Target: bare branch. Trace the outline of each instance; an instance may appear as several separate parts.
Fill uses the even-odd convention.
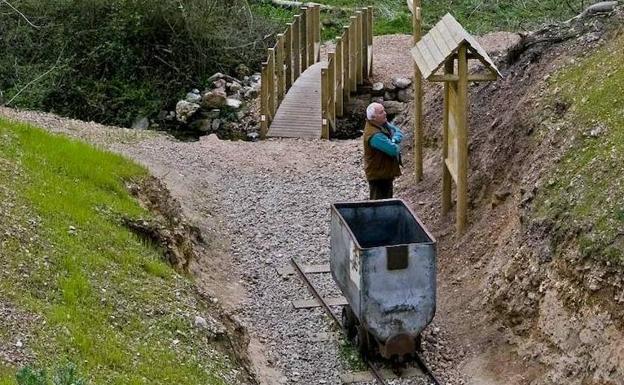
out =
[[[46,76],[50,73],[57,68],[58,65],[63,54],[63,50],[62,50],[54,65],[47,71],[31,81],[18,91],[5,105],[6,106],[10,105],[21,93],[31,85],[35,83]]]
[[[42,28],[39,26],[35,25],[21,12],[10,3],[9,4],[8,0],[0,0],[1,1],[6,4],[23,18],[28,24],[37,29]]]

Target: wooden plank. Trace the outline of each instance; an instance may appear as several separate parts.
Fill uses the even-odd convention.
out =
[[[330,120],[328,109],[329,111],[330,95],[329,97],[330,88],[328,72],[328,68],[322,68],[321,73],[321,102],[322,118],[321,139],[329,139],[329,118]]]
[[[458,135],[457,140],[458,154],[457,187],[457,205],[456,224],[458,233],[463,233],[466,227],[467,222],[468,204],[468,130],[467,122],[468,112],[468,74],[467,43],[463,43],[459,48],[458,69],[458,74],[460,79],[457,83],[457,114]]]
[[[277,105],[279,106],[284,98],[285,92],[285,75],[284,52],[284,34],[277,34],[276,51],[275,49],[276,57],[276,73],[277,95]]]
[[[327,112],[328,126],[328,130],[326,139],[330,138],[332,133],[335,131],[336,119],[336,68],[335,53],[329,51],[328,56],[328,68],[327,72],[328,80],[328,101]]]
[[[285,92],[288,92],[292,85],[293,81],[293,72],[292,65],[293,67],[292,49],[292,45],[293,23],[287,23],[287,29],[285,34],[284,43],[284,50],[285,72]]]
[[[368,371],[363,371],[359,372],[355,372],[345,373],[340,375],[340,379],[342,384],[349,384],[367,382],[374,382],[375,380],[372,374]],[[389,380],[393,380],[398,378],[407,379],[418,377],[425,377],[424,373],[420,369],[411,367],[403,370],[400,377],[393,371],[389,369],[381,369],[381,372],[384,378]]]
[[[357,89],[357,36],[357,16],[350,16],[349,35],[349,63],[350,67],[349,72],[350,77],[349,81],[350,85],[349,89],[352,94],[356,93]]]
[[[307,7],[307,18],[308,22],[307,27],[307,40],[308,67],[316,63],[315,52],[315,18],[314,5]]]
[[[315,299],[309,300],[296,300],[292,301],[293,307],[296,309],[306,309],[319,307],[323,306]],[[343,306],[348,304],[345,297],[341,296],[337,297],[324,298],[325,302],[330,306]]]
[[[373,7],[369,5],[368,10],[369,10],[368,15],[368,40],[367,38],[368,46],[368,69],[369,71],[368,76],[371,77],[373,73],[373,29],[374,25],[373,24]]]
[[[261,68],[261,96],[260,94],[261,102],[261,128],[260,132],[261,138],[265,138],[267,134],[268,130],[269,123],[268,102],[268,94],[267,67],[267,63],[263,62]]]
[[[313,264],[311,265],[303,265],[302,268],[305,274],[313,274],[330,273],[330,264]],[[277,269],[278,274],[282,276],[286,276],[293,275],[296,273],[292,265],[286,265]]]
[[[427,80],[433,82],[456,82],[459,80],[459,76],[454,74],[449,74],[437,75],[435,74],[428,77]]]
[[[342,117],[344,113],[344,73],[343,50],[343,44],[342,37],[338,37],[336,43],[336,74],[335,72],[336,80],[336,93],[335,98],[336,110],[336,114],[338,117]]]
[[[344,97],[344,103],[348,103],[350,101],[351,87],[350,73],[351,69],[350,53],[351,51],[350,44],[351,44],[349,28],[348,26],[343,26],[343,57],[344,75],[343,79]]]
[[[275,55],[274,48],[268,48],[267,75],[268,104],[268,108],[269,114],[272,119],[275,114],[277,107],[276,101],[275,82]]]
[[[362,50],[362,27],[363,17],[362,11],[357,11],[356,14],[355,24],[356,54],[355,58],[356,62],[356,83],[359,85],[363,84],[363,75],[362,71],[363,69],[362,65],[363,61]]]
[[[442,148],[443,150],[442,158],[443,162],[442,167],[442,211],[443,215],[447,214],[450,210],[452,201],[451,192],[452,194],[451,175],[445,163],[448,153],[448,146],[449,140],[448,136],[449,124],[449,110],[450,88],[453,84],[445,83],[444,88],[443,138]],[[451,59],[447,59],[445,63],[445,74],[452,74],[454,71],[454,61]]]
[[[368,64],[368,27],[369,29],[368,22],[368,16],[369,8],[362,8],[363,17],[362,26],[363,27],[362,32],[362,65],[363,69],[362,71],[364,79],[368,79],[369,75]]]
[[[315,9],[314,7],[315,13],[315,25],[314,23],[315,29],[314,39],[315,43],[315,62],[318,62],[320,59],[321,36],[321,31],[320,12],[321,8],[319,4],[316,4]]]
[[[303,72],[311,65],[308,61],[308,40],[307,42],[308,37],[307,30],[309,22],[308,17],[307,7],[300,7],[301,12],[300,25],[301,59],[301,72]]]
[[[417,183],[423,179],[423,100],[422,75],[415,61],[413,65],[414,77],[414,85],[413,89],[414,95],[414,148],[413,152],[414,160],[414,176]],[[411,40],[414,46],[422,39],[422,32],[420,8],[420,0],[415,0],[416,4],[413,5],[417,8],[412,17],[413,39]]]
[[[293,60],[293,83],[298,79],[301,73],[301,43],[300,26],[301,22],[300,20],[301,16],[295,14],[292,29],[292,34],[293,46],[292,50]]]

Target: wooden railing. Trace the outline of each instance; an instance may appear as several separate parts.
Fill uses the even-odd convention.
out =
[[[350,22],[348,26],[344,26],[342,35],[337,38],[335,51],[328,53],[328,66],[322,69],[321,78],[321,98],[323,119],[322,138],[328,139],[336,128],[336,118],[344,115],[344,105],[350,101],[351,94],[357,92],[357,86],[362,84],[372,75],[373,57],[373,10],[371,6],[356,11],[355,15],[350,17]]]
[[[301,6],[299,14],[294,16],[293,22],[288,24],[285,32],[277,35],[277,41],[274,47],[268,48],[267,61],[262,63],[261,82],[261,137],[265,137],[277,110],[285,95],[292,85],[307,68],[319,61],[320,57],[320,5]]]

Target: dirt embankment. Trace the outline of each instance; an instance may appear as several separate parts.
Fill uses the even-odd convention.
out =
[[[624,384],[624,318],[622,314],[622,283],[624,268],[580,254],[577,238],[555,239],[548,226],[535,219],[534,197],[547,183],[548,174],[574,142],[574,135],[588,130],[578,126],[576,131],[561,130],[562,126],[575,124],[566,113],[567,107],[551,95],[546,80],[555,72],[593,51],[612,38],[623,19],[621,10],[609,14],[576,19],[567,24],[550,26],[525,37],[515,49],[497,61],[504,77],[500,82],[471,86],[470,144],[470,227],[464,235],[456,235],[454,227],[454,215],[441,216],[441,91],[433,87],[428,88],[426,99],[424,181],[417,184],[410,178],[402,177],[399,193],[409,198],[420,214],[432,227],[439,240],[440,298],[438,317],[446,330],[452,330],[454,342],[467,348],[466,358],[460,365],[464,373],[472,377],[472,383],[545,384]],[[411,116],[404,125],[411,128]]]

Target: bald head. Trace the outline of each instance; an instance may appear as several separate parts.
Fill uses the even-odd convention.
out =
[[[377,125],[381,126],[387,122],[385,109],[383,105],[379,103],[371,103],[367,108],[366,112],[367,116],[367,119]]]

